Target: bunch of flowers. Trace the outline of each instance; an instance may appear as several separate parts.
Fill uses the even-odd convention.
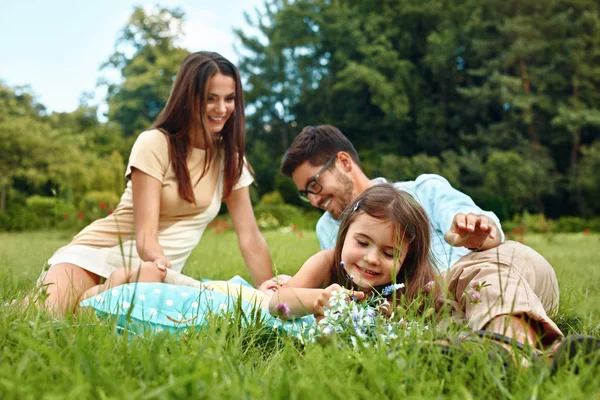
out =
[[[334,291],[329,299],[329,307],[325,309],[324,316],[318,323],[297,336],[302,343],[310,343],[323,340],[334,336],[343,340],[347,340],[354,348],[363,347],[369,347],[372,343],[375,348],[381,343],[388,344],[392,341],[410,337],[420,337],[429,327],[420,321],[407,321],[403,318],[395,318],[394,313],[387,317],[379,309],[390,305],[383,296],[389,296],[395,291],[405,288],[403,284],[394,284],[383,289],[381,295],[375,295],[367,300],[359,302],[352,298],[346,290]]]
[[[482,282],[478,280],[473,280],[469,283],[469,287],[465,291],[466,296],[468,297],[471,303],[476,304],[480,302],[481,296],[481,290],[486,287],[491,285],[484,281]]]

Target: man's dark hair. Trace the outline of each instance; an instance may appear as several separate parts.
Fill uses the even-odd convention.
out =
[[[354,162],[360,167],[360,161],[357,153],[351,142],[342,134],[340,130],[331,125],[321,125],[317,126],[306,126],[295,139],[284,155],[280,171],[284,176],[291,177],[292,173],[303,163],[307,161],[314,166],[324,165],[329,158],[340,151],[343,151],[349,154]]]

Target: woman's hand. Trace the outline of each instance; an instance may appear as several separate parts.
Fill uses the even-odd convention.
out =
[[[365,293],[360,291],[349,290],[340,286],[339,284],[332,284],[323,290],[315,301],[314,306],[315,317],[319,320],[324,314],[326,308],[329,308],[329,300],[333,293],[334,292],[344,292],[348,294],[348,303],[353,298],[360,300],[365,299]]]
[[[164,256],[160,257],[155,258],[153,262],[155,263],[159,270],[164,271],[168,268],[170,269],[171,267],[171,262]]]

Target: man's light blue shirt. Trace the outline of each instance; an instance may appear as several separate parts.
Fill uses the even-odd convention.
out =
[[[501,236],[501,241],[505,241],[499,220],[493,212],[485,211],[478,207],[469,196],[453,188],[447,180],[441,176],[433,174],[422,174],[414,181],[397,182],[392,184],[398,189],[410,193],[424,208],[430,220],[432,236],[432,244],[431,249],[435,264],[440,271],[448,270],[458,259],[472,252],[464,247],[454,247],[444,241],[444,234],[450,229],[455,215],[459,213],[469,213],[486,215],[494,221]],[[340,224],[329,212],[325,212],[317,223],[316,230],[321,249],[334,248]],[[381,184],[387,181],[383,178],[372,179],[373,184]]]

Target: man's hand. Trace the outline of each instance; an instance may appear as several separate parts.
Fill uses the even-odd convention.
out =
[[[493,220],[484,215],[468,214],[458,213],[454,218],[451,228],[445,233],[444,237],[445,241],[455,247],[464,247],[474,249],[486,249],[496,245],[495,240],[498,236],[497,228]],[[485,244],[488,238],[495,243]]]

